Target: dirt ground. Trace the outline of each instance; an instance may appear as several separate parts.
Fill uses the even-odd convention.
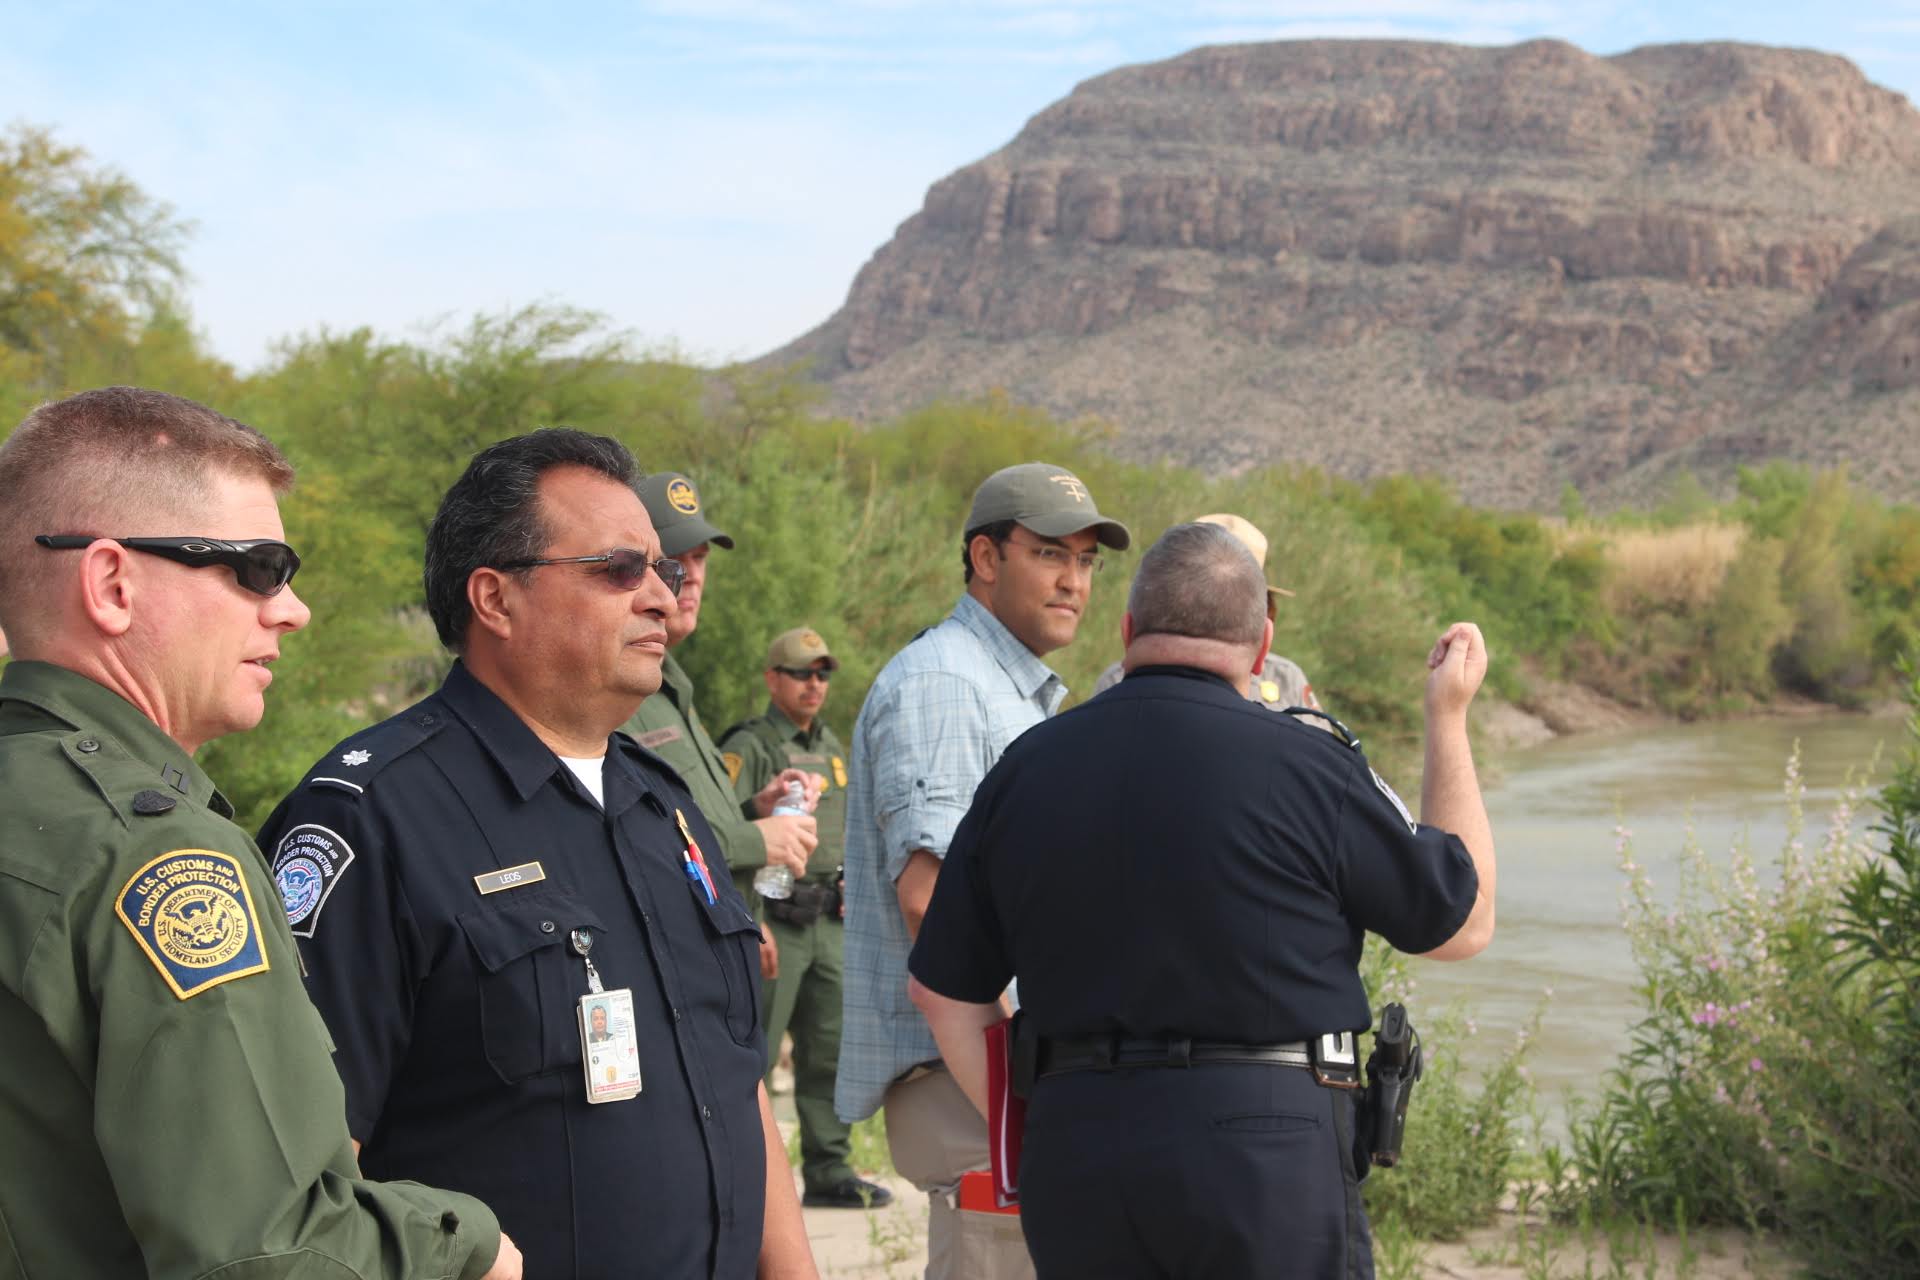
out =
[[[1589,1231],[1522,1216],[1509,1206],[1497,1222],[1459,1242],[1416,1245],[1404,1252],[1376,1243],[1376,1267],[1379,1280],[1741,1280],[1786,1280],[1796,1273],[1778,1242],[1725,1229],[1682,1236],[1670,1232],[1652,1233]],[[804,1210],[807,1231],[821,1275],[829,1280],[910,1280],[921,1275],[925,1264],[926,1197],[900,1178],[882,1178],[896,1198],[885,1210]],[[792,1134],[790,1104],[781,1126]]]

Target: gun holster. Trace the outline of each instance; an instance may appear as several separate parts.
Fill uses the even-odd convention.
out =
[[[1357,1175],[1363,1180],[1372,1166],[1390,1167],[1398,1163],[1413,1087],[1424,1071],[1420,1041],[1401,1004],[1391,1003],[1383,1008],[1376,1033],[1374,1048],[1366,1063],[1367,1085],[1359,1104],[1354,1160]]]

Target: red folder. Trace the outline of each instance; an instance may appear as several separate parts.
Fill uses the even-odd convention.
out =
[[[988,1133],[991,1161],[991,1186],[994,1209],[1017,1212],[1019,1197],[1017,1183],[1027,1101],[1013,1094],[1011,1084],[1012,1022],[1008,1019],[985,1029],[988,1073]],[[964,1207],[988,1208],[984,1204]]]

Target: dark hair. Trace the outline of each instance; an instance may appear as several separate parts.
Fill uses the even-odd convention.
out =
[[[1245,545],[1223,527],[1210,523],[1190,523],[1171,526],[1143,555],[1130,589],[1127,608],[1133,618],[1135,635],[1162,634],[1216,640],[1234,644],[1257,644],[1267,621],[1267,592],[1263,569]]]
[[[567,428],[546,428],[504,440],[479,451],[444,497],[428,530],[423,575],[427,606],[442,644],[456,653],[462,650],[471,615],[466,586],[475,569],[539,557],[551,537],[539,505],[539,480],[548,469],[567,465],[585,467],[633,488],[640,475],[635,459],[619,441]]]
[[[963,582],[970,583],[975,575],[971,561],[970,546],[975,537],[987,536],[998,549],[1004,545],[1019,522],[1013,519],[1005,519],[976,527],[963,535],[962,554],[964,575]]]

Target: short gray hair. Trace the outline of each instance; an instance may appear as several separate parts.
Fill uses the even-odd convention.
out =
[[[1177,635],[1243,645],[1258,645],[1267,620],[1267,588],[1263,570],[1246,546],[1225,529],[1215,524],[1189,523],[1172,526],[1144,553],[1131,585],[1128,602],[1136,636],[1152,634]]]

